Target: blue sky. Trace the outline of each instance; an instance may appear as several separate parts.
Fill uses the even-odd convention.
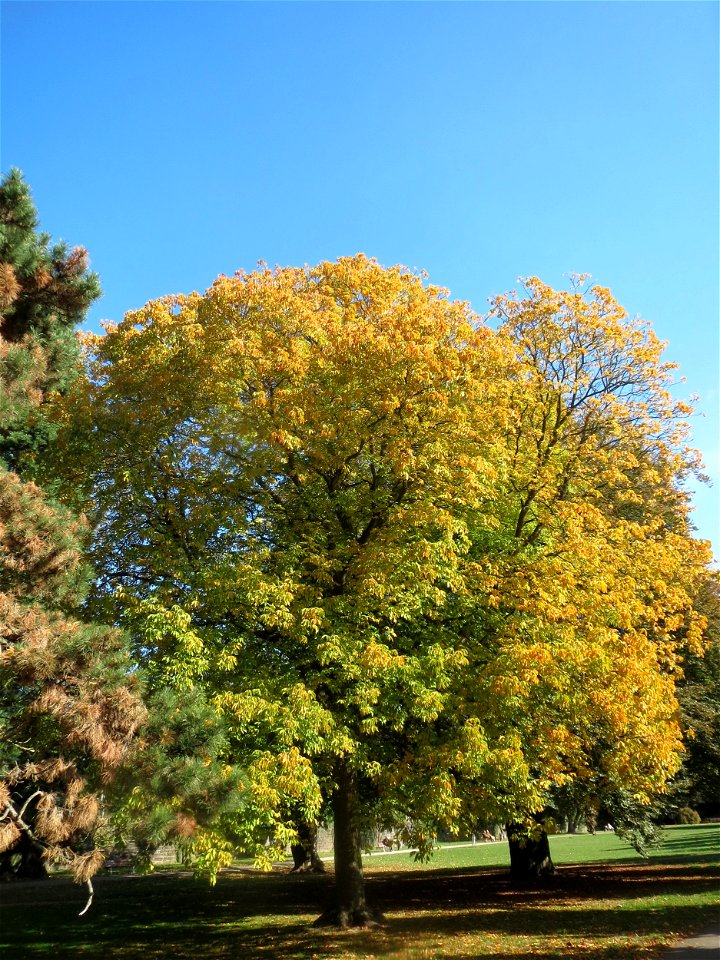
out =
[[[628,308],[651,321],[687,380],[678,395],[701,395],[693,431],[717,485],[696,494],[698,529],[720,551],[718,528],[718,4],[710,2],[539,2],[290,2],[2,2],[0,167],[20,166],[32,187],[44,230],[88,248],[106,294],[89,318],[93,328],[158,295],[206,288],[218,274],[253,268],[258,261],[298,265],[362,251],[382,261],[427,269],[431,278],[484,313],[488,297],[515,287],[519,276],[534,275],[562,287],[571,272],[589,272]]]

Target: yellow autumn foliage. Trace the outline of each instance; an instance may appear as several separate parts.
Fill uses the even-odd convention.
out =
[[[541,810],[553,788],[599,775],[644,799],[662,787],[675,768],[681,744],[674,690],[684,646],[701,647],[703,622],[694,612],[694,595],[710,560],[707,545],[693,539],[682,482],[699,464],[687,441],[687,407],[671,398],[673,368],[648,325],[631,320],[603,287],[558,292],[532,277],[524,291],[492,300],[493,326],[417,274],[358,255],[311,267],[266,269],[218,278],[206,293],[156,299],[87,343],[90,376],[56,407],[62,433],[56,467],[78,485],[92,478],[90,509],[97,531],[93,549],[106,580],[123,588],[105,601],[120,621],[145,603],[145,633],[160,679],[206,684],[252,774],[255,802],[282,817],[283,805],[338,790],[338,770],[366,778],[377,809],[415,816],[419,833],[485,815],[503,820]]]

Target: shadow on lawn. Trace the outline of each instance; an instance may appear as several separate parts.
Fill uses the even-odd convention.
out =
[[[224,874],[213,889],[186,876],[102,877],[96,881],[96,901],[90,913],[81,918],[76,915],[84,904],[84,890],[64,880],[7,886],[0,892],[4,915],[0,935],[3,960],[30,960],[34,958],[106,960],[190,960],[238,957],[286,960],[325,960],[336,957],[413,956],[405,951],[410,943],[428,958],[440,942],[452,943],[452,960],[485,960],[499,955],[492,943],[494,936],[518,946],[505,956],[516,960],[570,958],[574,960],[632,960],[634,954],[617,939],[638,934],[657,937],[702,926],[707,919],[708,907],[674,905],[672,910],[640,906],[636,909],[617,909],[616,900],[662,894],[695,894],[717,889],[718,870],[696,865],[645,864],[564,867],[542,888],[521,890],[511,886],[505,873],[476,870],[430,871],[370,874],[367,895],[389,915],[387,925],[376,930],[340,932],[313,929],[310,924],[323,908],[331,891],[331,878],[280,874],[243,876],[241,872]],[[472,948],[463,941],[473,937]]]
[[[622,865],[604,864],[559,867],[555,875],[538,884],[524,888],[511,884],[507,872],[467,869],[407,872],[387,875],[377,874],[368,878],[368,893],[387,910],[401,910],[412,904],[418,907],[431,903],[441,904],[497,906],[508,901],[518,906],[545,903],[548,907],[569,899],[574,902],[586,899],[610,901],[668,893],[700,893],[717,889],[720,870],[716,858],[713,864],[689,864],[634,862]]]
[[[658,852],[658,856],[665,860],[667,851],[678,849],[686,850],[685,857],[686,861],[691,856],[694,860],[697,851],[702,851],[704,855],[717,858],[719,852],[717,845],[717,828],[715,824],[694,825],[692,832],[684,831],[679,835],[674,835],[672,830],[664,830],[662,847]]]

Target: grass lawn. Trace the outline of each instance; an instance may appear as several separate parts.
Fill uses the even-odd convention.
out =
[[[104,876],[96,878],[95,903],[84,917],[76,916],[85,903],[85,889],[60,878],[38,883],[7,884],[0,889],[0,956],[7,960],[40,958],[94,960],[165,958],[170,960],[278,958],[291,960],[488,960],[495,957],[553,960],[650,960],[680,936],[697,931],[718,917],[720,898],[720,824],[666,828],[664,845],[645,861],[613,834],[551,838],[552,853],[559,870],[540,888],[523,890],[511,887],[506,876],[507,844],[445,845],[430,865],[418,865],[406,854],[367,857],[368,897],[385,911],[387,924],[374,930],[340,932],[310,927],[330,896],[331,877],[289,875],[284,870],[262,875],[240,867],[223,873],[214,889],[178,871],[163,871],[147,877]]]

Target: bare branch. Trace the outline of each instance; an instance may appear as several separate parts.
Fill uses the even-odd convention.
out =
[[[89,909],[92,903],[94,895],[94,889],[92,884],[91,879],[88,878],[86,882],[87,887],[89,892],[89,896],[86,904],[84,908],[77,916],[83,916]]]

